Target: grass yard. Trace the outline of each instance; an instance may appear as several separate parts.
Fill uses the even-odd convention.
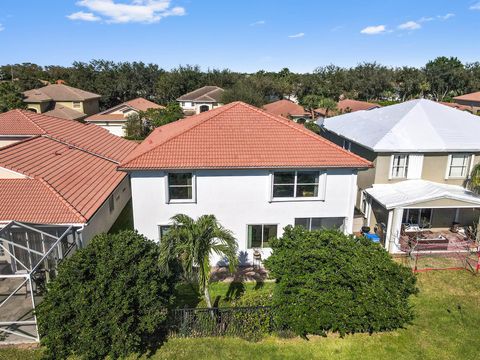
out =
[[[480,328],[480,276],[474,276],[464,271],[438,271],[418,274],[420,294],[412,299],[417,316],[413,324],[404,329],[388,333],[375,334],[371,336],[364,334],[355,334],[342,339],[335,335],[331,335],[325,338],[312,336],[308,342],[299,338],[289,339],[280,339],[271,337],[257,343],[253,343],[238,339],[228,338],[170,339],[151,359],[329,359],[385,359],[389,358],[400,359],[478,359],[478,335]],[[33,359],[41,357],[40,351],[24,350],[10,350],[2,349],[0,353],[0,359]],[[222,283],[212,285],[212,300],[220,295],[220,304],[224,306],[228,305],[229,284]],[[260,287],[254,283],[247,283],[245,291],[268,291],[272,284],[266,283]],[[189,304],[201,306],[198,299]]]

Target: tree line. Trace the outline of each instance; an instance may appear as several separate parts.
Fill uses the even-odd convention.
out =
[[[310,73],[295,73],[286,68],[278,72],[260,71],[251,74],[236,72],[226,69],[213,69],[205,71],[196,65],[182,65],[167,71],[156,64],[137,62],[116,62],[104,60],[93,60],[89,62],[75,62],[70,66],[40,66],[32,63],[14,64],[0,66],[0,112],[18,104],[18,95],[23,91],[43,86],[61,79],[68,85],[103,95],[100,104],[102,110],[137,97],[143,97],[160,104],[167,104],[184,94],[206,85],[216,85],[225,89],[224,102],[240,100],[259,107],[274,100],[293,96],[300,100],[310,95],[337,100],[342,95],[349,98],[367,101],[396,102],[421,97],[429,98],[439,101],[448,101],[453,97],[461,94],[480,90],[480,62],[463,63],[456,57],[439,57],[428,62],[422,67],[388,67],[375,62],[366,62],[347,68],[334,65],[320,66]]]

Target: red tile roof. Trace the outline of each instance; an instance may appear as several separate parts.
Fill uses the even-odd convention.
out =
[[[96,114],[87,118],[86,121],[90,122],[93,121],[101,121],[99,122],[111,121],[126,122],[127,118],[122,114]]]
[[[36,89],[29,90],[24,92],[25,97],[24,101],[28,103],[34,103],[48,101],[83,101],[91,99],[97,99],[101,97],[100,95],[80,89],[69,86],[62,84],[49,84],[49,85]]]
[[[164,106],[160,105],[143,98],[137,98],[123,103],[123,104],[131,107],[137,110],[141,111],[145,111],[149,109],[160,109],[165,108]]]
[[[272,114],[241,102],[235,102],[225,106],[159,127],[130,154],[120,165],[120,169],[173,169],[254,168],[311,168],[328,167],[359,168],[372,166],[370,162],[341,148],[290,120]]]
[[[337,102],[337,112],[343,113],[344,112],[353,112],[363,110],[369,110],[382,107],[378,104],[361,101],[350,99],[344,99]],[[326,114],[325,109],[320,108],[315,110],[318,113],[324,115]],[[334,113],[335,111],[331,111],[328,113]]]
[[[38,179],[0,179],[0,210],[0,219],[3,221],[9,221],[13,220],[36,223],[48,223],[52,224],[71,223],[84,223],[85,219],[68,205],[54,190],[43,181]],[[24,206],[18,204],[28,204]]]
[[[93,215],[125,177],[125,173],[116,171],[117,163],[85,151],[44,136],[38,136],[0,149],[0,166],[7,169],[26,175],[31,179],[16,179],[10,183],[3,180],[0,184],[0,192],[9,192],[8,199],[8,205],[0,205],[0,220],[13,220],[49,223],[55,218],[55,223],[84,222],[90,219]],[[57,197],[46,195],[48,190]],[[42,184],[33,184],[32,179]],[[2,189],[4,182],[8,188]],[[30,193],[22,193],[28,189]],[[19,185],[23,180],[25,185]]]
[[[452,99],[458,100],[471,101],[476,102],[480,102],[480,90],[479,92],[475,92],[458,96],[457,96]]]
[[[309,116],[309,113],[305,111],[303,107],[289,100],[283,99],[264,105],[263,108],[264,110],[272,114],[287,117],[291,115],[296,116]]]
[[[77,121],[58,118],[23,110],[12,110],[0,115],[0,135],[45,135],[74,146],[107,158],[120,163],[137,145],[135,142],[129,141],[114,135],[110,133],[106,130],[94,124],[85,124]]]
[[[438,102],[446,106],[450,107],[463,111],[473,112],[473,110],[472,106],[457,104],[458,103],[442,102]]]

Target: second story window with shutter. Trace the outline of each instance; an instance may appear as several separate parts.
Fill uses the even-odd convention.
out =
[[[405,178],[407,177],[408,169],[408,158],[409,158],[408,154],[397,154],[392,156],[392,163],[390,175],[391,179]]]

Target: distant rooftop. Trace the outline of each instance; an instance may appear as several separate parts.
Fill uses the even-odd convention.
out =
[[[456,100],[460,100],[469,101],[480,102],[480,90],[479,92],[475,92],[466,94],[459,96],[453,98]]]
[[[289,100],[283,99],[264,105],[263,108],[264,110],[272,114],[286,117],[291,116],[309,116],[309,113],[305,111],[305,110],[302,106]]]
[[[24,101],[28,103],[33,103],[55,101],[83,101],[91,99],[97,99],[101,97],[100,95],[76,88],[72,87],[62,84],[51,84],[46,86],[36,89],[29,90],[24,92],[25,97]]]
[[[176,101],[182,101],[203,102],[221,102],[221,97],[224,91],[223,89],[217,86],[205,86],[195,90],[179,97]]]

